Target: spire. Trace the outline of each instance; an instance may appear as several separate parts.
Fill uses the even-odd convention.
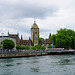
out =
[[[21,36],[21,40],[23,40],[22,35]]]
[[[19,36],[19,32],[17,32],[18,37]]]
[[[36,21],[34,17],[34,24],[36,24]]]
[[[29,39],[30,40],[31,40],[30,36]]]
[[[8,32],[8,37],[9,35],[9,30]]]
[[[48,36],[51,36],[51,32],[50,35]]]
[[[34,18],[34,22],[32,28],[38,28],[38,24],[37,26],[36,21]]]

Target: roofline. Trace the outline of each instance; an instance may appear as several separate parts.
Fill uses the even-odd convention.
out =
[[[33,29],[40,29],[38,28],[30,28]]]
[[[10,36],[0,36],[1,37],[7,37],[15,39],[14,37]]]

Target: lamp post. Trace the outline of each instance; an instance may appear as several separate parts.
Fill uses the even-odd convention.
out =
[[[2,34],[2,53],[3,51],[3,39],[4,33],[0,33]]]

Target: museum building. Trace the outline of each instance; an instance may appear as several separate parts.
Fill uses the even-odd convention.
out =
[[[35,19],[34,22],[31,28],[31,38],[29,37],[29,39],[28,40],[24,40],[21,34],[21,38],[19,38],[19,33],[16,34],[11,34],[8,32],[8,36],[6,36],[8,40],[9,38],[12,38],[12,40],[14,40],[15,43],[15,45],[22,45],[22,46],[26,46],[26,45],[33,46],[33,45],[35,46],[39,44],[39,28],[38,25],[36,23]],[[40,41],[40,45],[47,47],[49,45],[51,44],[49,40],[49,38],[42,41],[42,40]],[[2,38],[2,36],[0,36],[0,38]],[[2,41],[2,39],[1,40]],[[50,35],[51,36],[51,35]],[[15,39],[15,40],[14,39]]]

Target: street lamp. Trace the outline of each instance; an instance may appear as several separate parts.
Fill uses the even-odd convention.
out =
[[[2,34],[2,52],[3,50],[3,39],[4,33],[0,33]]]

